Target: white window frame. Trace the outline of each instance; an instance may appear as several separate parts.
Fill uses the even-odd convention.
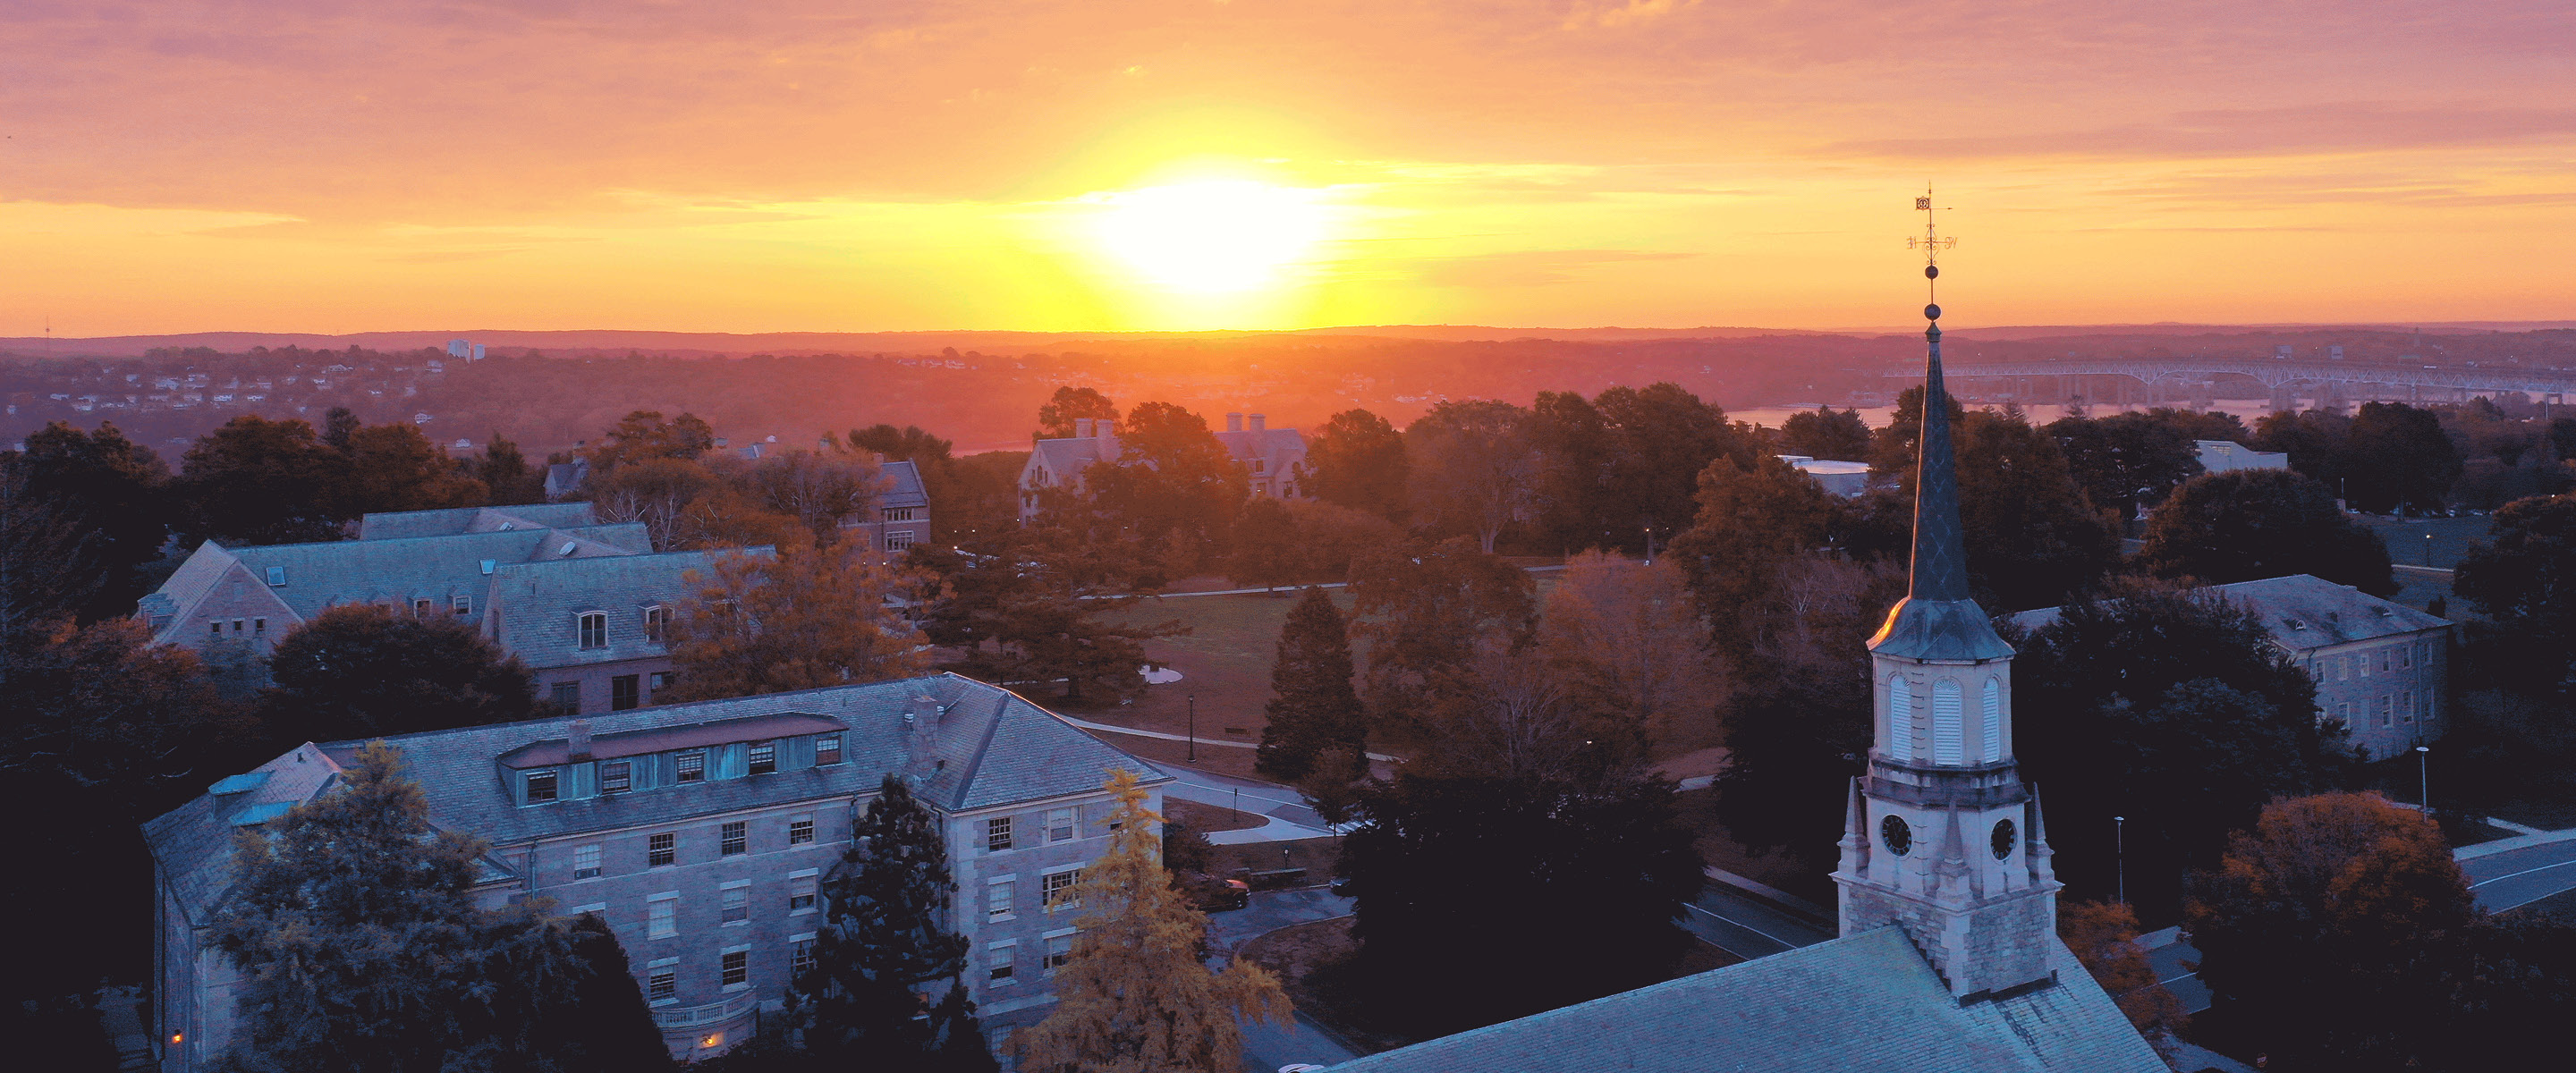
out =
[[[651,894],[646,900],[647,918],[647,938],[656,940],[676,937],[679,933],[677,921],[678,891]]]
[[[595,881],[603,875],[602,860],[602,846],[598,843],[579,844],[574,847],[572,872],[575,882]]]
[[[809,815],[790,816],[787,828],[787,843],[791,849],[818,844],[818,830],[814,816]]]
[[[817,767],[835,765],[843,762],[844,752],[841,733],[817,735]],[[829,746],[828,751],[831,759],[827,760],[823,759],[827,742]]]
[[[608,647],[607,630],[607,613],[600,611],[576,612],[577,648],[584,650],[604,649]],[[596,643],[593,642],[592,622],[597,619]]]
[[[988,943],[986,947],[986,985],[994,987],[1009,986],[1016,983],[1016,949],[1019,940],[1011,939]],[[999,975],[995,970],[1002,970]]]
[[[549,769],[523,772],[523,795],[529,805],[551,803],[561,799],[562,779],[559,770]],[[542,799],[537,798],[535,792],[540,779],[545,783],[547,796]]]
[[[1084,869],[1082,866],[1071,866],[1042,873],[1040,880],[1041,901],[1046,913],[1079,910],[1080,902],[1077,893]]]
[[[719,829],[719,856],[723,857],[749,854],[748,841],[749,824],[747,820],[721,822]]]
[[[988,817],[985,821],[984,841],[986,853],[1006,852],[1015,848],[1013,818],[1009,816]],[[998,833],[1000,846],[994,845]]]
[[[819,913],[819,869],[804,869],[790,873],[787,877],[789,886],[788,914],[792,916]],[[800,895],[810,899],[807,905],[800,908],[795,905],[795,899]]]
[[[719,951],[719,979],[723,992],[730,993],[749,990],[749,954],[751,949],[750,945],[738,945],[724,948]],[[732,970],[725,967],[726,960],[735,957],[740,959],[742,979],[734,982],[724,982],[724,974]]]
[[[724,882],[719,885],[720,926],[747,926],[750,921],[750,879]]]
[[[675,1005],[677,1001],[677,973],[679,958],[674,957],[655,960],[648,965],[647,979],[645,991],[649,1006]],[[652,998],[655,982],[666,978],[670,983],[670,994],[666,997]]]
[[[1050,845],[1073,840],[1078,836],[1078,810],[1072,807],[1049,810],[1045,815],[1045,842]]]
[[[690,784],[706,782],[707,752],[704,748],[679,752],[675,756],[674,780],[676,784]]]
[[[987,880],[986,910],[988,923],[998,923],[1016,920],[1016,889],[1017,875],[997,876]]]
[[[1063,963],[1069,960],[1073,938],[1079,931],[1075,928],[1064,928],[1043,933],[1040,938],[1046,944],[1042,951],[1041,962],[1042,978],[1052,978]],[[1064,948],[1061,952],[1055,948],[1060,939]]]
[[[774,774],[777,770],[777,742],[773,740],[764,742],[750,743],[747,752],[747,775]]]
[[[788,936],[789,954],[788,970],[791,979],[812,966],[815,956],[814,950],[818,940],[818,932],[803,932]]]

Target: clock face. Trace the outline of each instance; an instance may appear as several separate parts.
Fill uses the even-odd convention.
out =
[[[1910,828],[1903,818],[1893,815],[1884,817],[1881,826],[1882,839],[1888,850],[1898,856],[1905,856],[1910,850],[1912,838]]]
[[[2003,860],[2009,856],[2014,845],[2016,834],[2015,826],[2011,820],[2007,819],[1996,822],[1991,835],[1991,850],[1996,860]]]

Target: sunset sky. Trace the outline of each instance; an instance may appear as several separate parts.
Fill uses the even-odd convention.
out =
[[[1944,300],[1958,324],[2576,319],[2576,22],[2565,2],[1864,2],[1182,0],[706,2],[309,0],[9,0],[0,24],[0,336],[259,330],[632,328],[705,331],[1258,328],[1387,323],[1835,327],[1907,324],[1922,293],[1903,239],[1921,225],[1911,200],[1930,181],[1962,245],[1945,259]]]

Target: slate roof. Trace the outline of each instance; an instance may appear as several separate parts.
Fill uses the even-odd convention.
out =
[[[185,615],[238,567],[248,572],[249,583],[263,586],[301,619],[309,620],[325,608],[339,604],[430,599],[443,605],[455,595],[480,596],[490,584],[480,565],[487,558],[503,564],[630,556],[651,544],[640,522],[575,528],[474,532],[455,535],[226,548],[211,540],[201,545],[158,591],[137,604],[144,614],[174,616],[165,633],[181,628]],[[283,568],[284,585],[267,585],[269,567]],[[477,599],[469,623],[482,614],[484,601]]]
[[[1033,443],[1031,465],[1043,465],[1054,477],[1056,486],[1073,487],[1090,464],[1105,457],[1114,461],[1119,452],[1117,437],[1113,434],[1090,438],[1041,439]]]
[[[650,604],[673,606],[701,589],[685,580],[691,569],[712,578],[715,552],[689,551],[544,561],[499,566],[490,580],[487,604],[501,613],[497,628],[485,631],[535,669],[632,660],[668,654],[665,644],[645,640],[641,609]],[[581,649],[575,616],[592,611],[608,613],[607,647]],[[759,557],[773,555],[773,549],[763,547],[740,550]]]
[[[1293,428],[1255,430],[1219,431],[1213,433],[1235,459],[1242,461],[1265,457],[1278,458],[1304,455],[1306,445],[1301,433]]]
[[[2214,592],[2256,614],[2277,646],[2295,652],[2451,627],[2449,620],[2309,575],[2302,574],[2209,587],[2199,591]],[[2061,609],[2053,607],[2015,614],[2011,621],[2025,629],[2035,630],[2056,621]]]
[[[2058,984],[2004,999],[1960,1005],[1898,927],[1887,927],[1342,1063],[1332,1073],[1447,1073],[1504,1069],[1518,1073],[1887,1073],[2166,1073],[2167,1067],[2060,942],[2050,939]]]
[[[910,461],[895,461],[882,464],[881,471],[888,480],[888,486],[880,504],[882,508],[928,507],[930,503],[917,465]]]
[[[1172,776],[1097,739],[1006,689],[947,674],[903,680],[587,715],[594,741],[625,734],[788,715],[845,725],[843,764],[523,807],[514,805],[501,780],[500,758],[527,747],[569,738],[572,717],[411,734],[385,739],[402,751],[407,774],[422,784],[436,828],[470,832],[495,845],[679,820],[713,813],[872,793],[888,771],[917,776],[916,795],[935,808],[950,812],[1096,792],[1114,768],[1138,771],[1152,785]],[[356,740],[304,746],[259,768],[273,774],[251,793],[220,799],[209,793],[143,825],[147,841],[193,919],[203,921],[220,903],[228,885],[233,816],[249,805],[311,798],[365,742]],[[907,731],[902,720],[913,697],[925,695],[948,707],[945,715]]]
[[[451,535],[509,529],[555,528],[581,528],[598,524],[589,502],[573,502],[364,514],[358,539],[368,540]]]

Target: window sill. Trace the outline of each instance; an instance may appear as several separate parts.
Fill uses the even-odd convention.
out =
[[[1005,913],[1000,915],[988,916],[987,924],[995,924],[1011,922],[1018,919],[1016,913]]]
[[[648,935],[648,941],[656,941],[670,939],[678,937],[679,932],[674,931],[666,933],[652,934]]]
[[[648,1002],[648,1007],[657,1007],[676,1006],[678,1003],[676,998],[655,1000]]]
[[[788,915],[792,917],[800,916],[813,915],[819,911],[815,908],[807,907],[809,908],[795,909],[790,911]]]
[[[1004,977],[1006,978],[992,979],[987,981],[988,988],[995,988],[1011,986],[1017,982],[1014,978]]]
[[[747,919],[742,920],[728,921],[723,922],[720,926],[726,928],[747,926],[751,922]]]

